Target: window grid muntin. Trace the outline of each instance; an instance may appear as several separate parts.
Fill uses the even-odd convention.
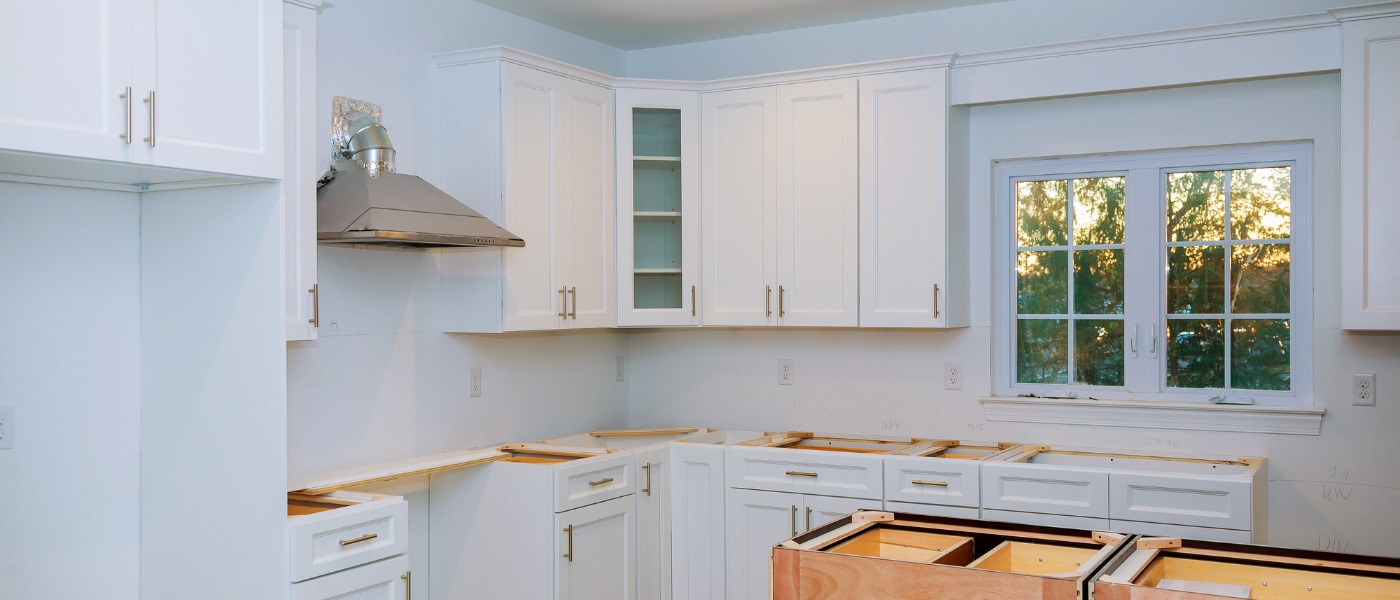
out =
[[[1115,320],[1123,322],[1124,344],[1128,335],[1126,325],[1126,289],[1124,303],[1118,314],[1101,314],[1075,313],[1074,290],[1075,251],[1123,250],[1123,269],[1127,265],[1126,250],[1128,237],[1126,188],[1128,173],[1123,171],[1105,173],[1062,174],[1050,177],[1030,177],[1013,179],[1011,183],[1013,240],[1019,240],[1020,211],[1019,206],[1018,185],[1024,183],[1066,181],[1065,215],[1066,244],[1062,246],[1021,246],[1017,243],[1012,253],[1013,301],[1012,340],[1019,339],[1019,320],[1067,320],[1066,343],[1067,375],[1065,384],[1019,382],[1019,355],[1016,348],[1012,347],[1013,384],[1025,385],[1066,387],[1085,386],[1102,389],[1126,389],[1127,353],[1125,348],[1123,371],[1124,385],[1108,386],[1076,382],[1075,357],[1076,320]],[[1125,187],[1123,205],[1125,216],[1122,243],[1076,246],[1074,232],[1075,182],[1079,180],[1123,178]],[[1020,276],[1015,265],[1021,252],[1066,252],[1066,312],[1062,314],[1020,314],[1019,307]],[[1126,280],[1121,284],[1126,288]]]
[[[1280,161],[1276,163],[1247,164],[1243,163],[1226,166],[1197,166],[1181,168],[1163,169],[1160,182],[1159,212],[1165,215],[1170,203],[1170,174],[1224,172],[1223,240],[1172,242],[1167,220],[1162,221],[1164,247],[1162,262],[1161,298],[1164,320],[1222,320],[1223,386],[1219,388],[1193,388],[1168,385],[1171,358],[1168,349],[1169,328],[1163,322],[1160,358],[1162,389],[1167,392],[1178,391],[1200,392],[1204,391],[1247,392],[1251,395],[1293,396],[1295,366],[1294,361],[1296,330],[1293,326],[1296,308],[1294,304],[1293,240],[1296,224],[1296,161]],[[1261,319],[1287,320],[1289,325],[1289,390],[1261,390],[1232,387],[1233,332],[1232,321],[1237,320]],[[1233,203],[1233,175],[1235,171],[1283,167],[1289,168],[1289,237],[1243,240],[1234,240]],[[1232,313],[1232,247],[1249,245],[1287,245],[1289,249],[1290,272],[1289,277],[1289,313]],[[1182,247],[1224,247],[1223,295],[1224,313],[1170,313],[1168,304],[1170,279],[1169,249]]]

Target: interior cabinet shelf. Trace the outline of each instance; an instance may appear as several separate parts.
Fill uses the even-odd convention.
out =
[[[635,221],[644,222],[652,222],[673,221],[682,217],[681,211],[636,211],[633,213]]]
[[[640,169],[665,170],[672,170],[680,168],[681,164],[681,158],[669,156],[633,156],[633,168]]]
[[[634,268],[633,273],[639,275],[657,275],[678,274],[682,273],[682,269],[678,268]]]

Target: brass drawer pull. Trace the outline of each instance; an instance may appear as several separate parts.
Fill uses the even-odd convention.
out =
[[[339,543],[342,547],[347,546],[352,544],[377,538],[377,534],[371,533],[349,540],[340,540]]]
[[[562,556],[572,563],[573,558],[573,525],[568,525],[563,530],[567,535],[567,552]]]
[[[940,486],[945,487],[949,486],[947,482],[933,481],[918,480],[913,480],[911,483],[915,485]]]
[[[589,486],[596,486],[608,483],[615,480],[612,478],[605,478],[603,479],[589,482]]]
[[[814,477],[818,477],[818,473],[806,472],[787,471],[785,475],[793,476]]]

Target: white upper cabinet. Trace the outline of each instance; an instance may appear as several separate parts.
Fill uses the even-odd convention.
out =
[[[854,327],[858,325],[858,282],[857,81],[853,78],[777,86],[776,169],[777,324],[787,326],[825,326]]]
[[[283,3],[279,0],[228,0],[189,2],[160,2],[156,0],[136,0],[134,18],[136,74],[137,111],[143,113],[145,129],[137,131],[136,138],[151,137],[136,161],[159,166],[277,179],[283,176],[282,114],[283,110],[282,55]]]
[[[316,10],[298,4],[286,3],[284,7],[283,47],[284,115],[283,140],[284,144],[283,179],[286,336],[288,341],[316,340],[318,331],[318,302],[316,236],[316,182],[319,176],[316,170],[316,131],[317,127],[316,94]]]
[[[699,306],[700,262],[699,98],[697,92],[641,89],[618,89],[617,94],[617,262],[620,275],[617,280],[618,326],[688,326],[701,324]]]
[[[860,325],[864,327],[955,327],[968,325],[966,193],[958,188],[959,170],[950,167],[950,146],[964,120],[950,118],[947,67],[866,76],[860,78]]]
[[[451,332],[492,332],[611,327],[615,325],[614,162],[614,111],[612,90],[546,68],[583,70],[499,47],[437,55],[442,95],[443,144],[441,189],[526,241],[523,248],[453,250],[441,252],[444,330]],[[521,64],[523,60],[539,60],[541,69]]]
[[[1343,21],[1342,114],[1341,142],[1342,222],[1348,224],[1342,239],[1342,327],[1350,330],[1400,330],[1400,242],[1400,237],[1390,231],[1390,225],[1400,220],[1400,134],[1400,106],[1395,99],[1400,96],[1400,17],[1370,18],[1366,7],[1334,10]]]
[[[131,0],[76,0],[68,2],[10,2],[5,7],[6,31],[0,38],[0,78],[7,92],[0,94],[0,145],[5,149],[117,161],[129,160],[133,147],[120,137],[127,132],[127,101],[121,98],[132,82]]]
[[[777,324],[777,276],[775,140],[777,94],[774,87],[702,94],[702,213],[703,323],[713,326],[765,326]]]
[[[150,165],[271,179],[283,178],[282,4],[280,0],[160,2],[153,0],[79,0],[72,2],[23,2],[7,8],[7,20],[13,25],[0,40],[0,53],[7,57],[25,57],[0,64],[0,76],[9,91],[0,98],[0,149]]]

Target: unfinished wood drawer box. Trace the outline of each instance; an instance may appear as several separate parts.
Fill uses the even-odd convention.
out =
[[[1115,524],[1145,523],[1252,532],[1250,542],[1266,542],[1267,488],[1265,459],[1050,446],[1024,446],[987,461],[983,467],[983,509],[989,509],[1112,519]],[[1127,526],[1125,532],[1138,533],[1146,530]]]
[[[316,496],[291,493],[288,497],[288,530],[291,582],[298,582],[408,552],[407,503],[400,497],[338,491]]]
[[[1128,536],[915,515],[906,513],[859,512],[782,543],[773,549],[773,600],[855,600],[900,599],[941,600],[1079,600],[1093,574],[1113,556]]]
[[[879,500],[883,498],[883,455],[923,441],[907,438],[787,432],[770,435],[728,447],[728,487]]]
[[[884,456],[884,499],[888,501],[968,507],[975,508],[980,506],[980,464],[987,459],[1014,448],[1017,444],[1008,444],[985,442],[966,442],[959,440],[929,440]]]
[[[1094,600],[1221,600],[1225,598],[1251,598],[1259,600],[1375,600],[1400,598],[1400,559],[1379,557],[1167,538],[1135,538],[1131,545],[1112,559],[1088,587]]]

